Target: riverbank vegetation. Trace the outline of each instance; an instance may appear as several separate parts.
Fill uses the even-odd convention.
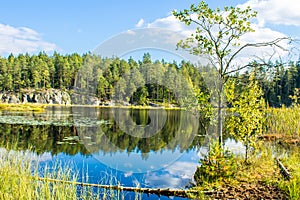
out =
[[[209,149],[207,154],[199,161],[200,165],[193,176],[196,183],[196,188],[200,191],[210,190],[219,191],[208,198],[244,198],[245,194],[249,198],[258,199],[263,198],[296,199],[300,198],[299,187],[300,189],[299,140],[299,111],[300,106],[297,100],[299,96],[289,96],[293,101],[292,106],[288,107],[274,108],[260,106],[256,108],[246,109],[250,106],[257,106],[251,100],[255,95],[248,93],[247,98],[243,97],[242,92],[238,104],[248,98],[249,105],[245,105],[240,108],[232,104],[228,110],[227,120],[225,120],[225,126],[230,129],[224,131],[229,131],[229,134],[238,141],[242,141],[246,147],[248,142],[250,146],[247,154],[247,147],[245,153],[234,154],[213,142],[209,144]],[[291,176],[288,180],[275,159],[279,159],[287,169]],[[261,131],[256,132],[251,128],[256,127],[251,122],[244,124],[242,123],[248,119],[260,124]],[[237,112],[240,109],[245,109],[242,116]],[[249,115],[246,120],[242,120],[245,113]],[[256,114],[260,109],[262,111],[258,118]],[[233,125],[231,120],[241,120],[237,121]],[[249,90],[255,90],[255,87],[251,86]],[[232,114],[231,108],[235,111],[235,115]],[[256,92],[256,96],[262,93]],[[245,87],[243,92],[248,91]],[[233,91],[232,84],[230,90]],[[260,99],[256,97],[259,103]],[[248,126],[252,124],[249,130]],[[247,137],[253,137],[248,140]],[[261,120],[259,123],[257,119]]]
[[[286,191],[288,194],[290,199],[299,199],[300,197],[300,189],[299,191],[300,185],[300,162],[299,164],[300,156],[300,152],[299,147],[292,146],[292,147],[288,150],[281,156],[281,160],[283,163],[287,168],[292,175],[291,180],[281,180],[279,183],[279,187]]]
[[[71,183],[78,183],[79,178],[77,173],[73,171],[71,165],[66,164],[63,166],[62,164],[56,163],[50,168],[49,166],[39,167],[39,157],[28,151],[20,151],[8,150],[1,148],[0,155],[0,198],[1,200],[28,199],[81,199],[85,200],[96,199],[124,199],[125,194],[121,191],[115,191],[111,189],[103,189],[77,185]],[[114,184],[111,178],[107,177],[105,184]],[[49,181],[53,179],[60,181],[57,182]],[[137,198],[140,194],[136,194]]]
[[[252,153],[246,165],[243,155],[235,155],[227,156],[227,163],[232,163],[229,165],[222,164],[223,176],[215,175],[214,179],[200,179],[203,181],[195,187],[200,191],[211,190],[217,191],[211,196],[204,198],[221,199],[243,199],[246,197],[252,199],[260,199],[264,198],[277,199],[287,199],[290,194],[286,188],[290,181],[284,181],[277,166],[273,156],[275,149],[273,145],[260,142],[257,146],[256,150]],[[212,153],[209,153],[205,159],[212,159],[219,162],[224,159],[221,157],[211,157]],[[197,172],[201,168],[205,168],[213,166],[204,162],[200,163],[206,167],[199,166]],[[209,174],[213,174],[214,171],[211,167]],[[220,147],[215,145],[213,150]],[[227,151],[226,156],[231,154]],[[196,178],[199,174],[195,173]],[[204,174],[208,174],[207,170]]]
[[[181,11],[174,10],[173,15],[184,24],[191,27],[196,26],[196,30],[187,38],[178,42],[177,46],[195,55],[208,57],[211,66],[218,75],[214,82],[214,89],[215,95],[209,98],[215,98],[214,105],[217,115],[211,120],[216,128],[214,132],[218,137],[218,144],[209,143],[208,152],[200,161],[200,165],[197,169],[194,178],[198,187],[210,185],[224,195],[212,198],[235,198],[259,199],[272,198],[287,199],[285,191],[291,196],[292,191],[278,189],[278,179],[279,169],[276,176],[274,152],[262,149],[258,138],[264,133],[266,124],[266,104],[274,107],[291,106],[293,95],[297,101],[297,90],[300,86],[299,71],[299,63],[269,62],[277,52],[276,49],[269,59],[256,57],[255,61],[244,64],[239,62],[235,65],[234,60],[248,48],[272,47],[287,50],[278,43],[285,41],[289,42],[293,39],[286,37],[278,38],[260,43],[245,43],[240,37],[255,31],[251,25],[253,19],[257,17],[257,12],[248,7],[243,8],[235,7],[226,7],[222,10],[218,8],[214,9],[210,8],[204,0],[196,5],[192,4],[189,8]],[[238,155],[233,155],[223,147],[224,145],[223,137],[225,133],[244,144],[245,148],[245,159],[241,162]],[[275,116],[271,109],[271,118],[267,119],[267,123],[271,123],[268,128],[280,129],[272,125],[272,120],[282,116]],[[295,124],[289,134],[296,135]],[[234,182],[235,180],[243,188],[235,187]],[[260,173],[259,167],[264,169],[264,173]],[[244,196],[236,196],[236,191]],[[272,188],[265,187],[273,183]],[[293,121],[294,117],[287,120]],[[269,193],[271,188],[273,194]],[[283,121],[276,121],[277,124]],[[239,167],[235,168],[236,163]]]
[[[32,104],[8,104],[0,103],[0,112],[1,110],[10,111],[29,111],[40,112],[44,111],[44,110],[46,107],[46,105]]]
[[[266,138],[267,138],[287,143],[299,143],[300,141],[300,125],[299,121],[300,117],[300,106],[298,105],[294,105],[290,107],[274,108],[268,108],[266,114],[267,114],[266,121],[267,119],[266,126],[267,130],[266,131]]]

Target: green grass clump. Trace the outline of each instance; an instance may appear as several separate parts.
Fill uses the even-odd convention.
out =
[[[299,138],[300,136],[300,125],[299,121],[300,117],[300,105],[296,105],[291,107],[273,108],[268,108],[267,111],[266,126],[267,128],[266,133],[273,134],[279,134],[285,137]]]
[[[0,110],[15,111],[29,111],[40,112],[44,111],[44,110],[46,107],[46,105],[36,104],[6,104],[2,103],[1,105],[0,103]]]
[[[300,199],[300,161],[299,163],[300,157],[300,151],[296,146],[295,149],[293,149],[287,153],[285,157],[281,158],[281,160],[284,165],[288,170],[291,174],[292,176],[291,180],[283,180],[279,183],[279,187],[285,191],[286,191],[289,196],[290,199]]]
[[[195,179],[197,185],[201,185],[209,183],[218,182],[224,180],[222,179],[226,179],[234,177],[236,173],[237,164],[236,160],[231,152],[227,150],[222,148],[218,143],[219,142],[215,141],[210,144],[210,147],[208,153],[204,158],[199,161],[201,164],[197,169],[194,175],[194,179]]]
[[[45,181],[38,181],[38,167],[37,162],[33,161],[28,152],[6,151],[5,149],[1,149],[0,171],[0,199],[6,200],[13,199],[63,199],[76,199],[77,192],[76,186],[71,184],[57,183],[52,183]],[[47,177],[56,178],[62,180],[76,180],[76,176],[72,176],[70,170],[64,169],[57,167],[54,172],[50,172],[46,168],[44,176]]]
[[[259,143],[256,150],[252,152],[247,163],[242,155],[232,155],[224,162],[220,166],[220,162],[218,167],[222,167],[223,172],[222,176],[218,174],[219,177],[208,180],[203,181],[194,188],[202,191],[220,189],[224,187],[233,186],[239,186],[246,183],[249,184],[261,183],[262,182],[266,184],[277,185],[279,180],[281,180],[281,175],[274,159],[273,154],[274,149],[269,145]],[[214,159],[214,165],[208,165],[206,168],[209,166],[213,166],[219,163],[215,159],[223,161],[224,155],[220,157],[210,153],[210,157]],[[212,174],[211,168],[205,172],[202,172],[202,176],[208,173]],[[198,169],[194,175],[200,176],[199,171]],[[217,173],[217,171],[214,172]]]
[[[78,199],[87,200],[94,199],[123,199],[124,195],[122,191],[116,191],[108,189],[96,189],[92,187],[78,185],[78,175],[71,170],[71,167],[63,166],[60,164],[55,164],[52,168],[46,167],[44,168],[43,172],[39,171],[38,163],[33,154],[28,151],[19,151],[7,150],[1,147],[0,152],[0,200],[13,200],[18,199],[22,200],[35,199],[50,199],[52,200],[57,199],[61,200]],[[86,177],[83,181],[88,181]],[[42,178],[38,177],[42,174]],[[51,181],[54,179],[59,181]]]

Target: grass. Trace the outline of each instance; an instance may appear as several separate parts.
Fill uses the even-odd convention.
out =
[[[290,144],[299,144],[300,134],[300,105],[294,105],[290,107],[274,108],[268,108],[267,111],[268,115],[266,119],[266,123],[267,127],[266,133],[269,134],[277,135],[283,143],[281,144],[288,144],[284,146],[283,152],[280,153],[281,160],[284,166],[288,169],[292,176],[292,180],[284,180],[282,179],[277,183],[280,189],[284,190],[288,195],[290,199],[300,199],[300,162],[299,164],[300,156],[300,150],[298,146]]]
[[[73,185],[59,184],[53,184],[49,182],[45,181],[37,181],[38,173],[38,168],[37,163],[33,161],[28,152],[7,151],[2,149],[1,155],[0,168],[0,183],[1,181],[0,190],[0,199],[6,200],[13,199],[76,199],[77,192],[77,188]],[[58,178],[62,180],[75,180],[76,176],[71,176],[71,171],[67,169],[63,170],[57,166],[56,172],[50,172],[48,168],[45,168],[45,177],[52,177]]]
[[[244,160],[240,160],[240,171],[237,176],[238,181],[250,182],[254,182],[261,181],[267,184],[277,185],[278,181],[282,179],[280,172],[275,160],[275,156],[274,152],[276,151],[276,147],[275,147],[271,144],[264,143],[260,143],[255,151],[250,157],[249,160],[249,164],[243,164],[242,161]]]
[[[230,187],[243,187],[261,185],[261,183],[271,186],[279,186],[280,183],[282,183],[282,177],[279,169],[277,165],[274,157],[275,147],[270,144],[268,144],[261,142],[256,150],[252,152],[251,156],[249,158],[246,164],[243,155],[236,155],[234,159],[235,159],[237,166],[234,176],[226,178],[222,177],[212,182],[211,181],[203,183],[203,184],[194,188],[200,191],[205,191],[218,190],[223,191]],[[200,196],[196,198],[204,199],[210,197],[204,197]],[[283,187],[279,187],[282,191],[286,191],[288,193]]]
[[[294,149],[291,149],[283,155],[284,155],[281,159],[282,162],[287,168],[291,174],[292,176],[291,180],[281,180],[279,183],[279,187],[285,191],[286,191],[289,196],[290,199],[294,199],[296,200],[300,199],[300,161],[299,163],[300,157],[300,149],[296,147],[292,148]]]
[[[9,104],[1,103],[0,106],[0,110],[15,111],[29,111],[40,112],[44,111],[44,110],[46,107],[46,105],[40,104]]]
[[[145,110],[143,109],[162,110],[160,109],[169,110],[184,110],[184,108],[178,107],[172,107],[161,105],[163,106],[156,107],[144,105],[127,105],[129,106],[118,105],[110,106],[112,105],[105,106],[107,105],[86,105],[70,104],[66,105],[54,104],[38,104],[34,103],[18,104],[4,103],[0,103],[0,112],[1,110],[14,111],[26,111],[43,112],[46,107],[49,106],[55,106],[74,107],[82,107],[101,108],[112,108],[131,109],[138,109]]]
[[[273,156],[272,157],[273,147],[261,143],[256,151],[251,153],[253,154],[249,158],[248,162],[246,163],[243,155],[236,155],[235,160],[237,165],[237,169],[235,175],[229,178],[222,178],[215,181],[217,182],[206,183],[201,186],[197,189],[204,190],[209,190],[224,186],[225,185],[238,185],[243,182],[254,183],[260,181],[270,184],[276,184],[281,177],[281,176],[277,167]]]
[[[300,105],[296,105],[291,107],[273,108],[268,108],[267,110],[266,125],[267,130],[266,131],[267,134],[277,134],[282,136],[286,138],[299,138],[300,136],[300,122],[299,124],[300,116]]]
[[[77,185],[64,182],[55,182],[39,179],[39,175],[42,174],[44,178],[55,179],[66,181],[77,182],[78,175],[72,171],[70,167],[57,164],[53,168],[45,167],[42,173],[39,170],[38,164],[29,151],[24,152],[20,151],[7,150],[2,148],[0,152],[0,200],[29,199],[58,199],[62,200],[75,199],[124,199],[124,193],[119,191],[99,189],[97,189],[90,187],[82,187]]]

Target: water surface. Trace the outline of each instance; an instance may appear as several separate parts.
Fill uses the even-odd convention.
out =
[[[79,175],[80,180],[82,176],[85,181],[92,183],[111,184],[119,184],[125,186],[133,186],[155,188],[174,188],[183,189],[188,187],[198,163],[198,159],[202,156],[201,152],[205,152],[205,132],[198,117],[186,111],[178,110],[146,110],[107,108],[67,107],[55,107],[48,107],[43,113],[27,112],[10,112],[2,111],[0,118],[0,138],[4,146],[8,143],[17,144],[18,150],[28,150],[40,159],[40,166],[51,165],[58,162],[71,166]],[[143,195],[143,199],[158,199],[155,195]],[[127,193],[125,199],[134,199],[134,194]],[[168,197],[160,197],[163,199]]]

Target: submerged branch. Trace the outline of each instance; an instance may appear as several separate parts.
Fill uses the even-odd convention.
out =
[[[159,196],[161,195],[166,196],[189,197],[187,196],[192,195],[200,195],[198,194],[210,195],[214,194],[214,191],[208,191],[188,190],[179,189],[161,188],[156,189],[152,188],[146,188],[130,187],[126,187],[118,185],[107,185],[88,183],[78,182],[74,181],[70,181],[55,179],[39,177],[35,178],[36,180],[52,182],[53,183],[60,183],[76,185],[84,187],[94,187],[108,189],[123,191],[135,192],[149,194],[155,194]]]

